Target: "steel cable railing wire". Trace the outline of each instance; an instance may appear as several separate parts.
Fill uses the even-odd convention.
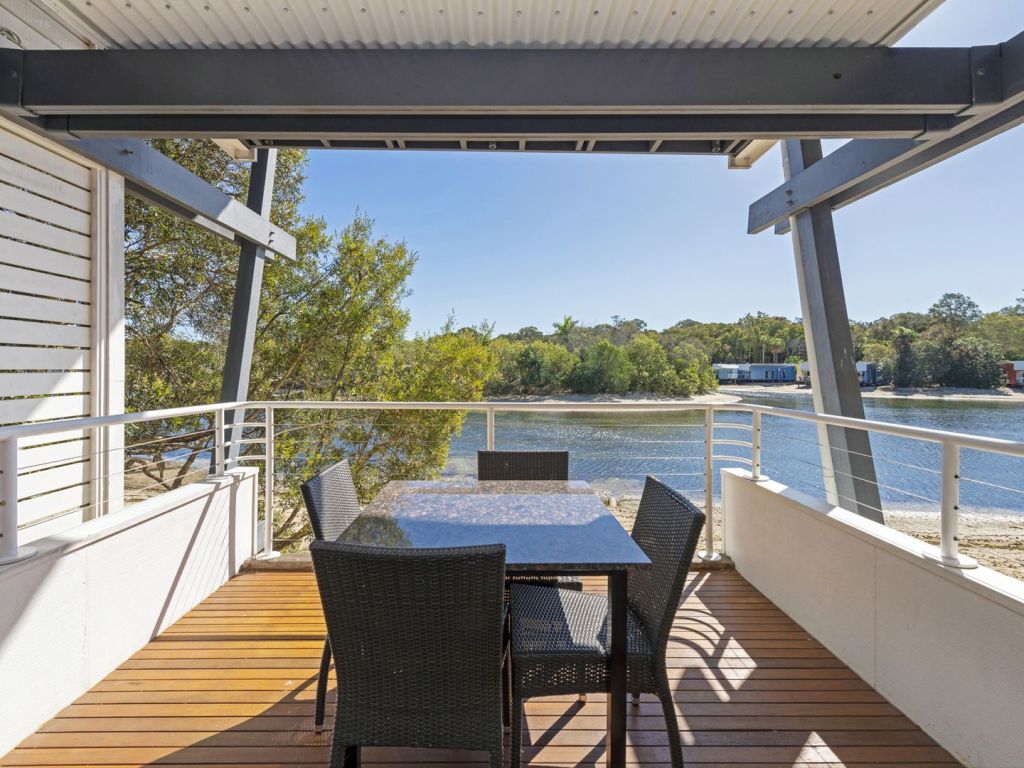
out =
[[[19,476],[24,476],[36,472],[86,461],[109,453],[128,452],[141,446],[182,439],[201,435],[213,436],[214,429],[205,429],[192,432],[167,436],[163,438],[135,443],[127,444],[123,447],[111,448],[101,451],[93,451],[77,454],[72,458],[59,459],[35,464],[18,465]],[[30,449],[42,448],[71,443],[82,442],[89,438],[76,438],[71,440],[27,447]]]
[[[876,453],[868,454],[837,446],[830,446],[831,450],[843,452],[852,455],[868,458],[903,467],[939,475],[941,474],[941,470],[921,466],[899,461]],[[789,435],[777,435],[774,439],[790,440],[797,442],[822,448],[822,444],[818,441],[805,439]]]
[[[698,423],[662,423],[658,417],[623,422],[587,418],[587,412],[578,408],[585,418],[566,420],[565,414],[555,421],[527,413],[525,409],[513,408],[516,413],[502,414],[498,409],[496,427],[504,448],[515,448],[520,442],[535,448],[539,441],[558,443],[574,440],[587,448],[573,452],[588,478],[598,482],[605,478],[624,482],[642,479],[649,471],[668,478],[700,477],[704,472],[672,471],[706,459],[704,451],[692,451],[687,446],[704,446],[705,440],[689,438],[696,432],[705,430],[707,425]],[[804,434],[792,434],[794,424],[814,429],[814,414],[795,416],[755,407],[755,423],[762,418],[762,435],[758,434],[765,472],[777,479],[828,493],[823,485],[816,485],[808,480],[805,472],[793,473],[797,465],[813,468],[816,474],[831,471],[833,477],[846,478],[874,484],[885,496],[937,505],[941,503],[915,481],[905,484],[892,481],[897,477],[884,467],[925,474],[932,478],[942,477],[943,472],[914,462],[893,457],[880,450],[863,452],[843,447],[829,447],[841,468],[826,469],[821,464],[806,460],[812,456],[805,450],[788,450],[781,465],[773,453],[790,440],[795,445],[813,446],[817,452],[824,450],[821,441],[807,440]],[[36,461],[19,469],[19,477],[28,477],[47,470],[86,462],[92,458],[120,451],[137,459],[137,464],[122,471],[106,473],[105,478],[141,473],[156,466],[208,455],[213,449],[212,445],[193,446],[161,456],[146,457],[143,450],[203,437],[208,442],[212,432],[208,429],[195,429],[186,432],[140,440],[120,448],[86,452],[78,456]],[[1005,459],[1019,458],[1020,445],[1006,442],[934,430],[917,429],[913,434],[895,434],[902,426],[877,424],[874,430],[868,427],[861,428],[874,440],[881,437],[890,449],[890,440],[914,440],[914,445],[927,446],[928,452],[906,452],[910,455],[924,455],[929,465],[933,450],[953,446],[958,453],[974,450]],[[386,404],[374,410],[360,405],[348,417],[282,426],[274,439],[287,438],[293,430],[315,429],[338,424],[338,432],[365,430],[374,441],[375,418],[389,410]],[[756,446],[724,438],[731,432],[752,431],[754,426],[722,419],[749,419],[753,417],[729,406],[714,413],[712,426],[713,445],[740,444],[739,453],[752,452]],[[986,489],[1019,498],[1024,492],[1024,488],[1016,488],[1001,479],[1012,475],[969,471],[970,462],[965,460],[958,479],[969,497],[968,488]],[[258,452],[263,439],[254,436],[267,427],[257,422],[234,425],[243,430],[243,438],[233,441],[241,448],[239,457],[229,462],[230,467],[254,461],[276,460]],[[878,466],[878,477],[871,479],[844,470],[845,462],[838,459],[839,453],[850,457],[873,458]],[[481,406],[461,411],[478,418],[467,418],[463,435],[483,443],[483,410]],[[751,464],[755,457],[715,453],[709,458],[716,468],[730,463]],[[301,452],[275,452],[283,468],[308,462]],[[239,408],[288,410],[296,405],[228,404]],[[460,460],[457,470],[468,474],[469,450],[458,456],[453,448],[451,458]],[[136,489],[139,494],[166,485],[174,479],[168,478]],[[182,475],[181,481],[210,470],[205,464]],[[420,404],[407,404],[395,412],[413,411]],[[176,409],[183,416],[200,416],[189,409]],[[664,410],[665,418],[674,418],[683,412]],[[142,415],[140,422],[151,421],[159,412]],[[86,419],[81,421],[81,428],[92,428],[97,424]],[[681,489],[685,493],[701,494],[705,488]],[[848,429],[860,429],[846,421],[837,426]],[[304,410],[316,408],[318,404],[303,404],[297,408]],[[50,424],[40,434],[57,434]],[[93,505],[83,505],[67,510],[71,512],[89,508]],[[32,500],[46,493],[26,495],[24,500]],[[23,430],[9,434],[35,436]],[[438,408],[439,411],[456,412],[456,408]],[[40,486],[38,480],[30,485],[33,490]],[[784,429],[775,430],[778,424],[789,425]],[[853,499],[843,496],[843,500],[852,503]],[[717,484],[717,472],[711,483]],[[219,409],[206,409],[207,414]],[[693,409],[706,414],[705,409]]]
[[[941,505],[941,500],[920,495],[908,490],[878,482],[878,481],[856,475],[832,468],[828,469],[832,474],[839,475],[871,484],[906,496],[937,505]],[[794,456],[788,456],[790,460],[824,471],[827,469],[822,465],[807,461]]]

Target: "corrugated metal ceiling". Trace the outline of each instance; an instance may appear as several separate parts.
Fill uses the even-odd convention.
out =
[[[675,47],[876,46],[893,44],[943,0],[315,0],[33,0],[78,30],[81,36],[96,47],[141,48],[319,48],[576,47]]]

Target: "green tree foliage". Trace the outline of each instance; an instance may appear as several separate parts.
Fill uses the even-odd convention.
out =
[[[1010,307],[1003,310],[985,315],[972,327],[972,334],[991,343],[1000,353],[1002,358],[1012,360],[1024,360],[1024,311],[1017,311],[1017,307]]]
[[[666,351],[653,334],[640,334],[633,337],[626,348],[629,361],[633,367],[633,372],[630,389],[637,392],[644,392],[670,396],[689,394],[696,391],[695,387],[684,392],[684,387]]]
[[[579,363],[579,357],[562,346],[551,342],[538,340],[530,342],[518,354],[518,367],[521,385],[524,392],[530,394],[559,392],[563,390],[573,371]]]
[[[914,354],[913,344],[917,336],[916,332],[908,328],[898,327],[892,333],[893,356],[883,363],[883,375],[890,380],[896,387],[908,387],[917,385],[919,379],[917,371],[917,365]]]
[[[620,393],[628,391],[635,372],[634,368],[625,349],[616,346],[606,339],[602,339],[584,352],[581,363],[574,370],[573,379],[573,389],[578,392],[595,393]]]
[[[962,332],[971,324],[981,318],[982,314],[979,305],[968,297],[960,293],[945,293],[929,310],[929,316],[948,332],[954,334]]]
[[[493,396],[516,394],[522,393],[521,371],[519,367],[520,355],[526,347],[526,342],[508,336],[498,338],[491,342],[490,347],[492,363],[492,375],[487,384],[487,394]]]
[[[435,335],[405,340],[410,317],[402,305],[417,256],[403,243],[374,236],[372,220],[361,214],[340,233],[330,233],[323,220],[300,216],[305,155],[297,151],[279,152],[272,212],[272,220],[297,237],[297,259],[270,261],[265,270],[249,395],[255,399],[478,400],[494,366],[485,333],[448,324]],[[126,208],[127,408],[134,410],[218,401],[238,256],[237,245],[222,241],[135,199]],[[279,417],[277,530],[288,536],[303,535],[297,487],[302,478],[348,455],[360,493],[365,499],[390,478],[434,477],[445,464],[450,438],[460,429],[465,415],[451,411],[411,412],[283,411]],[[177,140],[153,142],[162,152],[230,194],[244,195],[249,170],[206,141]],[[208,422],[199,419],[174,425],[176,432],[197,433],[177,441],[164,441],[152,450],[158,455],[179,447],[196,451],[209,444]],[[165,434],[168,426],[155,424],[151,428]],[[132,440],[146,437],[144,428]]]

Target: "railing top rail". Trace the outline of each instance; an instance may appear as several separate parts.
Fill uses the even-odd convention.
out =
[[[481,412],[631,412],[642,413],[706,411],[757,413],[832,426],[853,428],[895,436],[1024,457],[1024,443],[1002,439],[878,421],[822,414],[749,403],[726,403],[679,401],[617,402],[502,401],[438,402],[327,401],[271,400],[207,404],[109,416],[58,420],[0,427],[0,440],[43,435],[65,431],[189,416],[217,411],[249,408],[283,410],[443,410]]]
[[[749,403],[724,403],[680,401],[634,402],[562,402],[540,401],[407,402],[356,401],[259,401],[250,403],[249,407],[260,408],[270,407],[276,410],[297,409],[362,410],[419,410],[430,409],[437,410],[547,412],[665,412],[704,411],[710,408],[716,411],[758,413],[837,427],[847,427],[896,436],[1020,456],[1024,456],[1024,442],[879,421],[823,414]]]
[[[75,430],[183,417],[213,412],[221,409],[228,410],[250,407],[246,402],[233,402],[231,403],[218,403],[96,417],[86,417],[54,420],[0,427],[0,441],[15,438],[30,437]]]

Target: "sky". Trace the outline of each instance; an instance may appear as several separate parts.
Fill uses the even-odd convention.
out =
[[[778,146],[748,171],[727,171],[725,158],[709,157],[508,153],[311,151],[304,212],[324,217],[332,229],[342,229],[359,210],[376,220],[375,235],[405,241],[419,256],[406,304],[411,314],[410,332],[436,331],[452,313],[461,326],[489,320],[500,334],[532,325],[546,331],[566,314],[588,324],[607,322],[612,315],[645,320],[651,328],[661,329],[687,318],[703,321],[732,321],[751,311],[798,317],[800,310],[792,245],[789,236],[746,235],[748,205],[783,181]],[[1019,127],[835,212],[834,216],[850,318],[864,321],[901,311],[925,311],[943,292],[967,293],[987,312],[1009,305],[1024,292],[1024,242],[1020,236],[1024,210],[1024,127]],[[1001,42],[1024,30],[1024,0],[948,0],[899,43],[920,46],[969,46]]]

